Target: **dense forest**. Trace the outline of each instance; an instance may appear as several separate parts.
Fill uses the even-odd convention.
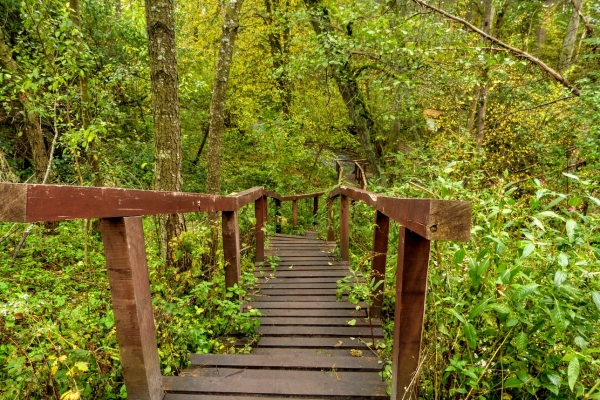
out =
[[[231,194],[257,185],[284,195],[334,189],[340,182],[361,187],[348,169],[336,173],[336,159],[362,159],[370,191],[401,197],[469,200],[473,205],[471,241],[432,243],[419,387],[422,399],[600,398],[600,1],[591,0],[238,0],[216,2],[153,0],[0,0],[0,181]],[[0,223],[0,399],[126,399],[100,234],[96,220],[36,224]],[[249,352],[230,345],[230,337],[253,336],[257,319],[241,312],[236,299],[253,280],[253,210],[240,211],[244,272],[242,286],[226,292],[217,216],[212,213],[143,218],[162,374],[175,375],[187,366],[187,353]],[[359,202],[351,207],[351,262],[354,273],[369,272],[374,213]],[[376,351],[390,360],[398,226],[391,225],[383,315],[386,340]],[[369,301],[369,282],[350,286],[352,275],[338,284],[352,301]],[[302,233],[288,222],[291,210],[284,208],[280,222],[287,233]],[[326,237],[328,215],[319,209],[317,232]],[[311,209],[301,207],[300,224],[312,226]],[[387,365],[382,378],[390,379],[392,365]],[[273,213],[266,230],[275,231]]]

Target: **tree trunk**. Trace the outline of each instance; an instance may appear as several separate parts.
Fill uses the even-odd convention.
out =
[[[43,133],[41,127],[41,121],[38,115],[31,109],[33,108],[28,99],[25,92],[19,97],[25,117],[24,118],[24,133],[31,150],[36,177],[38,183],[43,182],[48,164],[48,154],[44,139]],[[16,61],[12,58],[10,49],[4,35],[2,28],[0,26],[0,67],[8,71],[14,75],[18,74],[18,67]]]
[[[208,142],[207,189],[208,194],[220,194],[221,188],[221,167],[222,139],[224,128],[224,117],[226,101],[226,93],[232,61],[233,52],[239,26],[239,14],[244,0],[220,1],[222,20],[222,33],[211,101]],[[209,213],[207,222],[212,229],[212,244],[208,262],[214,262],[218,240],[218,225],[219,221],[217,213]]]
[[[580,19],[579,13],[580,14],[583,4],[583,0],[573,0],[573,9],[567,28],[560,54],[558,68],[560,72],[570,67],[573,54],[577,37]]]
[[[287,71],[287,67],[289,50],[289,36],[290,32],[287,14],[289,7],[289,0],[286,0],[284,5],[280,4],[282,0],[264,0],[267,17],[266,19],[269,26],[269,32],[268,37],[275,76],[276,85],[281,99],[281,111],[287,120],[290,116],[290,109],[292,98],[291,85]],[[283,15],[284,21],[277,21],[278,15]]]
[[[552,11],[552,8],[554,5],[555,0],[545,0],[543,4],[543,8],[540,14],[539,24],[536,30],[536,42],[534,48],[537,54],[541,53],[545,44],[547,33],[547,27],[546,29],[547,22]]]
[[[488,75],[487,65],[484,69],[482,78],[483,82],[480,86],[478,101],[477,124],[477,146],[479,149],[482,145],[484,137],[485,123],[485,119],[487,103],[488,89],[487,85]],[[482,27],[483,32],[489,35],[491,31],[491,27],[493,19],[493,0],[484,0],[484,17]]]
[[[356,78],[345,53],[338,42],[333,39],[335,33],[332,27],[328,11],[320,0],[304,0],[311,15],[311,21],[314,31],[320,38],[322,47],[328,51],[331,57],[338,60],[330,65],[340,93],[346,105],[349,116],[360,142],[374,177],[381,178],[381,183],[385,185],[385,178],[381,171],[380,162],[371,138],[375,135],[375,124],[358,85]]]
[[[174,14],[174,7],[173,0],[145,0],[146,18],[150,67],[151,91],[154,122],[154,138],[155,152],[154,185],[156,190],[173,191],[182,191],[182,150],[180,118],[180,108],[178,92],[178,79],[176,53]],[[175,214],[159,217],[162,249],[169,265],[174,265],[173,250],[168,246],[169,240],[180,235],[184,228],[183,216]]]

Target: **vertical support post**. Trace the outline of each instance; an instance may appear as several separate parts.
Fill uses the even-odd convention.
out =
[[[264,235],[263,228],[265,219],[265,215],[264,213],[265,209],[266,197],[261,195],[255,202],[255,216],[256,220],[255,233],[256,248],[255,255],[255,262],[264,262]]]
[[[225,266],[225,278],[226,288],[232,287],[236,284],[239,284],[239,279],[241,274],[240,253],[240,244],[237,211],[222,211],[222,225],[223,247]]]
[[[263,213],[264,219],[264,224],[267,224],[268,222],[268,198],[267,196],[263,196],[264,198],[264,209]]]
[[[373,249],[373,253],[371,279],[374,279],[375,285],[378,285],[373,294],[374,296],[373,304],[370,308],[369,315],[372,318],[379,318],[381,315],[381,309],[383,301],[383,296],[385,281],[385,273],[387,252],[389,232],[389,217],[376,210]]]
[[[281,223],[281,200],[277,199],[273,199],[275,200],[275,209],[276,229],[276,233],[281,233],[281,228],[282,230]]]
[[[411,400],[418,398],[418,385],[415,377],[418,367],[421,343],[429,258],[430,250],[430,241],[402,226],[400,233],[399,241],[396,283],[396,299],[393,344],[393,359],[392,392],[391,399],[396,400],[404,399]]]
[[[340,249],[342,261],[349,261],[349,201],[348,197],[344,195],[340,195]]]
[[[317,218],[319,201],[319,197],[317,195],[315,198],[314,196],[313,211],[313,225],[317,225]]]
[[[155,323],[153,315],[142,222],[142,217],[101,219],[101,225],[111,296],[124,379],[129,399],[142,400],[142,399],[161,400],[164,395],[157,348]]]
[[[327,241],[335,241],[335,233],[333,229],[334,220],[333,217],[333,203],[334,199],[330,198],[327,201],[327,216],[328,224]]]
[[[292,200],[292,213],[293,227],[296,228],[298,224],[298,201],[296,200]]]

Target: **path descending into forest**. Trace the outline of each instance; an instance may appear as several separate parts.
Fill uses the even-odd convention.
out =
[[[165,400],[198,400],[202,399],[221,400],[236,398],[251,400],[297,397],[307,399],[323,398],[368,399],[388,398],[386,386],[379,374],[385,365],[366,345],[384,338],[379,319],[367,320],[366,304],[360,304],[360,310],[344,298],[336,299],[337,280],[349,275],[349,263],[336,261],[331,253],[337,243],[318,240],[314,232],[307,232],[306,236],[298,236],[278,234],[270,238],[270,245],[264,254],[271,263],[256,263],[255,274],[259,279],[257,286],[249,291],[244,305],[245,309],[258,309],[263,315],[260,319],[261,324],[257,331],[262,336],[249,355],[209,354],[190,354],[191,367],[177,377],[164,377]]]

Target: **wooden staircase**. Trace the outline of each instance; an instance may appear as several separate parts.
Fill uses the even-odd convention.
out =
[[[165,400],[191,400],[228,398],[252,399],[259,395],[263,399],[299,397],[306,398],[387,399],[386,386],[380,375],[384,365],[372,350],[374,341],[382,340],[383,333],[379,319],[368,320],[365,304],[357,306],[336,297],[337,280],[349,274],[349,263],[335,261],[329,252],[335,248],[336,243],[317,240],[314,232],[308,232],[306,236],[275,235],[264,253],[267,259],[277,259],[271,263],[256,263],[255,275],[259,278],[259,283],[248,295],[244,307],[261,311],[259,334],[262,336],[250,355],[190,354],[191,367],[178,377],[164,377],[163,383],[166,394]]]

